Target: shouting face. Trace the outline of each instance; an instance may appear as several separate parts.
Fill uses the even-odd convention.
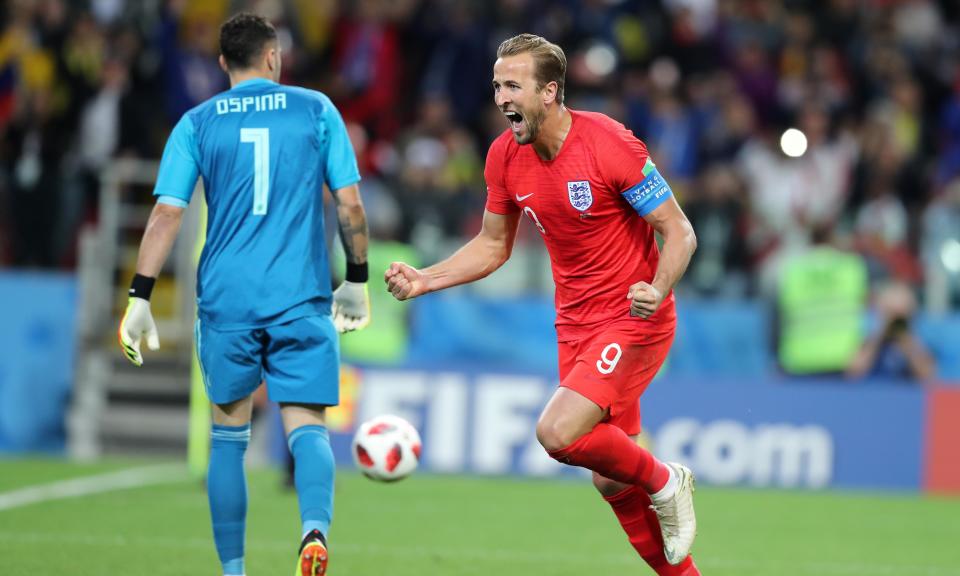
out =
[[[517,144],[530,144],[536,140],[546,113],[546,105],[544,101],[544,90],[538,87],[535,71],[536,62],[529,53],[500,57],[494,65],[493,84],[496,104],[508,121]]]

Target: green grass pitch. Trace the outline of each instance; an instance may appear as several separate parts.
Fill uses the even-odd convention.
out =
[[[639,575],[652,573],[633,553],[609,509],[586,482],[418,475],[393,485],[376,484],[351,472],[338,476],[335,523],[331,538],[331,576],[489,576],[530,576]],[[811,575],[836,576],[960,576],[960,500],[877,493],[761,491],[700,487],[696,501],[700,528],[694,554],[703,573],[709,576]],[[0,575],[145,576],[220,574],[209,526],[206,497],[198,480],[185,479],[169,483],[36,503],[0,511]],[[295,494],[281,488],[281,475],[269,469],[250,472],[247,559],[248,576],[289,575],[293,570],[300,529]],[[53,460],[0,460],[0,500],[13,489],[144,465],[140,462],[111,462],[84,466]]]

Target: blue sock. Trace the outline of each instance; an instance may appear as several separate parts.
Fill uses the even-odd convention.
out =
[[[226,426],[214,424],[212,427],[210,456],[207,480],[207,489],[215,544],[225,575],[241,575],[245,573],[244,560],[244,547],[247,504],[247,489],[244,468],[244,456],[250,437],[250,425],[240,426]]]
[[[335,464],[327,430],[324,426],[310,425],[300,427],[291,432],[288,438],[288,446],[294,458],[295,465],[294,480],[298,495],[302,524],[302,535],[315,529],[319,530],[326,538],[332,521]]]

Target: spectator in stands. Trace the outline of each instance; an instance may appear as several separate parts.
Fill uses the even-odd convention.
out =
[[[705,157],[705,162],[731,162],[737,157],[744,145],[753,138],[757,130],[757,121],[751,103],[734,87],[732,78],[728,75],[719,73],[712,77],[708,84],[714,93],[712,110],[706,106],[701,106],[706,124],[700,143]]]
[[[437,248],[437,233],[446,238],[456,238],[461,235],[465,219],[469,217],[478,198],[481,203],[483,197],[475,193],[482,184],[482,162],[470,137],[452,116],[451,102],[441,94],[430,94],[421,99],[418,122],[398,138],[401,161],[398,188],[403,199],[404,223],[400,238],[411,241],[426,252]]]
[[[778,342],[778,359],[781,367],[787,374],[802,375],[841,373],[847,368],[863,342],[861,324],[868,292],[866,264],[858,254],[840,249],[834,245],[832,225],[818,225],[813,232],[813,247],[785,260],[780,277],[777,312],[779,321]]]
[[[903,205],[891,189],[887,180],[880,178],[874,178],[868,184],[866,201],[857,209],[854,221],[854,235],[857,248],[867,260],[871,278],[883,278],[893,276],[911,276],[916,267],[906,248],[907,237],[908,215]]]
[[[456,2],[449,5],[450,14],[433,48],[429,54],[422,81],[422,91],[427,94],[443,93],[449,96],[455,120],[459,123],[476,129],[482,127],[479,115],[488,104],[488,79],[475,71],[485,68],[489,62],[489,40],[484,24],[478,18],[480,3]],[[482,142],[484,149],[488,143]]]
[[[941,185],[960,175],[960,73],[954,82],[953,91],[950,98],[943,106],[939,119],[938,127],[941,152],[936,173],[936,182]]]
[[[668,90],[660,90],[653,94],[649,120],[645,130],[639,133],[646,135],[646,141],[651,153],[656,155],[664,172],[674,175],[675,180],[688,182],[694,178],[698,170],[698,143],[701,131],[698,119],[691,109],[683,105],[676,95]]]
[[[943,313],[960,302],[960,231],[960,175],[949,182],[941,194],[926,210],[923,217],[921,246],[924,269],[924,299],[928,309]]]
[[[736,297],[746,295],[748,287],[746,246],[744,241],[745,215],[743,203],[743,184],[733,169],[721,164],[716,164],[707,169],[696,186],[691,187],[689,197],[685,198],[685,211],[701,242],[685,276],[684,287],[704,296]]]
[[[1,160],[10,179],[11,201],[11,222],[13,229],[13,262],[15,266],[50,268],[58,264],[57,239],[61,186],[61,163],[66,152],[66,141],[63,137],[63,116],[55,109],[54,94],[51,88],[39,87],[18,102],[17,110],[7,130],[6,137],[8,146]]]
[[[891,283],[882,287],[878,292],[876,304],[877,312],[877,322],[875,330],[863,343],[846,370],[848,378],[860,378],[868,376],[878,378],[915,381],[921,383],[929,383],[936,376],[936,364],[934,358],[914,332],[912,322],[918,305],[910,287],[902,283]]]
[[[109,59],[104,63],[101,75],[101,88],[86,105],[81,113],[77,144],[77,154],[79,158],[80,177],[83,194],[82,208],[80,216],[89,220],[95,220],[91,213],[97,211],[101,171],[105,169],[112,159],[119,145],[121,130],[121,103],[125,93],[128,79],[128,72],[126,63],[116,59]]]
[[[400,50],[397,26],[391,21],[397,8],[382,0],[361,0],[347,5],[351,8],[337,25],[335,43],[333,51],[333,79],[328,88],[328,94],[338,106],[346,121],[360,123],[377,138],[390,138],[396,135],[399,125],[399,118],[393,107],[395,97],[399,94],[403,60]]]
[[[217,62],[217,23],[224,16],[217,3],[189,3],[184,0],[167,0],[165,8],[162,12],[156,35],[164,73],[168,117],[172,123],[188,110],[217,93],[227,89],[228,84]]]
[[[846,204],[851,176],[858,145],[851,133],[832,135],[829,114],[820,102],[809,101],[798,114],[797,126],[806,136],[808,147],[800,157],[788,158],[779,146],[779,131],[775,137],[757,138],[744,146],[739,158],[739,165],[746,183],[752,213],[751,236],[752,248],[759,261],[759,286],[763,295],[770,295],[774,293],[785,260],[805,251],[810,243],[811,229],[829,227],[838,221]]]

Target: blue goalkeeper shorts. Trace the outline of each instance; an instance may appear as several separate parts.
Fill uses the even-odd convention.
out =
[[[262,381],[266,381],[269,399],[276,402],[328,405],[337,405],[339,400],[339,340],[330,315],[302,317],[282,324],[260,328],[222,331],[204,324],[198,319],[195,326],[196,348],[207,396],[214,404],[225,404],[242,399],[253,393]]]

